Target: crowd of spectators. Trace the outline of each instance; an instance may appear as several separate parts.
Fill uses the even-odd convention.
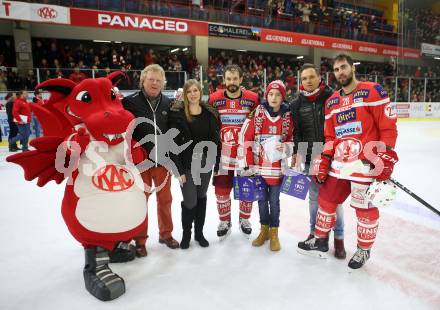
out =
[[[16,75],[15,73],[11,74],[8,69],[16,66],[15,47],[14,40],[12,36],[0,36],[0,91],[5,91],[10,88],[10,83],[13,83],[15,79],[14,75]]]
[[[383,10],[356,3],[352,4],[348,1],[318,0],[210,0],[125,0],[121,1],[111,0],[104,1],[92,0],[44,0],[47,3],[87,8],[145,14],[198,19],[251,26],[276,28],[289,31],[303,32],[380,43],[405,46],[417,48],[421,42],[434,43],[440,41],[440,15],[434,13],[429,9],[406,9],[402,1],[401,6],[401,12],[399,16],[399,28],[385,19]],[[398,36],[398,32],[403,33],[403,38]]]
[[[170,47],[151,46],[138,44],[103,43],[87,41],[45,39],[33,38],[33,49],[34,65],[39,70],[31,69],[25,74],[20,74],[15,66],[15,54],[12,37],[3,37],[0,44],[0,91],[26,89],[33,90],[38,83],[37,74],[42,81],[48,78],[64,77],[78,82],[85,78],[105,76],[112,70],[122,70],[127,72],[129,80],[120,85],[121,89],[137,89],[140,70],[150,63],[159,63],[167,70],[168,89],[176,89],[182,85],[185,77],[173,72],[186,72],[187,78],[200,78],[200,67],[194,56],[187,50],[181,49],[172,53]],[[295,55],[265,54],[254,52],[244,52],[209,49],[209,66],[204,75],[205,92],[210,93],[222,87],[223,68],[228,64],[237,63],[242,67],[244,74],[244,87],[262,94],[264,85],[276,79],[282,79],[287,84],[287,97],[293,97],[298,90],[297,71],[304,61]],[[360,80],[376,81],[384,85],[393,100],[404,101],[440,101],[438,89],[440,85],[440,66],[417,67],[391,63],[378,63],[362,61],[356,67],[357,75]],[[332,73],[331,59],[321,58],[321,76],[334,88],[338,87]],[[425,78],[427,78],[425,96]],[[396,89],[396,76],[398,76]],[[412,77],[410,82],[408,76]]]
[[[210,93],[223,87],[222,82],[223,69],[227,64],[234,63],[239,64],[244,71],[243,83],[245,87],[262,95],[264,87],[264,69],[266,69],[266,84],[278,78],[283,80],[287,87],[287,97],[293,98],[298,90],[297,71],[304,62],[293,56],[270,54],[263,55],[258,53],[216,50],[211,49],[210,53],[207,79],[203,82]],[[429,102],[440,101],[440,69],[440,65],[435,67],[420,67],[391,63],[381,63],[361,61],[356,67],[356,75],[359,80],[377,82],[383,85],[393,101],[408,102],[408,95],[411,102],[418,102],[425,101]],[[322,57],[321,62],[321,76],[334,90],[339,87],[332,73],[332,59]],[[426,77],[426,96],[424,95],[425,89],[425,81]],[[396,76],[398,76],[397,81],[396,89]],[[409,76],[413,77],[410,82]],[[412,89],[408,92],[410,86]]]
[[[264,81],[267,84],[274,80],[280,79],[285,82],[287,90],[286,97],[292,97],[297,90],[297,72],[303,63],[302,60],[298,60],[295,55],[267,54],[263,54],[255,52],[242,52],[211,49],[209,51],[209,66],[207,74],[207,79],[203,82],[210,93],[218,89],[223,87],[222,82],[223,71],[225,66],[229,64],[237,64],[243,69],[243,86],[262,95],[264,90]],[[264,74],[266,68],[266,81]]]
[[[144,1],[126,0],[122,1],[72,0],[46,0],[47,3],[114,11],[122,11],[145,14],[206,20],[251,26],[274,28],[290,31],[312,33],[387,44],[397,44],[397,30],[383,16],[383,11],[362,6],[329,0],[325,1],[313,0],[243,0],[239,1],[231,0],[194,0]]]
[[[428,9],[405,9],[402,18],[402,25],[404,36],[404,40],[413,42],[417,43],[421,43],[440,44],[440,14],[435,14],[432,10]]]
[[[172,53],[173,47],[157,47],[153,49],[148,45],[130,43],[130,44],[85,41],[42,39],[33,39],[33,47],[34,66],[41,68],[40,75],[43,80],[48,78],[61,77],[66,77],[78,82],[87,77],[96,76],[104,76],[113,70],[120,70],[124,71],[128,74],[129,79],[124,86],[128,89],[137,88],[136,84],[139,79],[139,71],[149,64],[156,63],[160,64],[168,73],[167,75],[168,87],[175,88],[181,84],[185,77],[183,72],[186,72],[190,77],[194,77],[194,73],[197,72],[198,64],[196,59],[191,53],[189,49],[178,48]]]

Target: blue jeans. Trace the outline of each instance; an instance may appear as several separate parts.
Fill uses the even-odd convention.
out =
[[[270,227],[279,227],[280,207],[280,199],[279,201],[281,184],[279,185],[275,185],[273,186],[267,185],[267,200],[262,200],[258,201],[260,218],[260,223],[263,225],[267,225]]]
[[[310,185],[309,192],[309,201],[310,223],[310,233],[313,234],[315,229],[316,217],[318,209],[318,196],[320,185],[313,180]],[[344,222],[342,204],[339,204],[336,210],[336,224],[333,229],[334,233],[334,237],[337,239],[344,239]]]
[[[41,133],[40,124],[38,120],[34,114],[32,114],[32,121],[31,123],[34,130],[35,136],[36,138],[40,137]]]
[[[14,137],[12,137],[9,141],[9,145],[14,145],[19,140],[22,146],[22,151],[28,151],[28,142],[30,134],[30,124],[17,124],[18,130],[18,134]]]

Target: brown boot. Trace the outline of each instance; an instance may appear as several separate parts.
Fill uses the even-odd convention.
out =
[[[160,244],[164,244],[168,247],[172,249],[176,249],[180,247],[179,243],[171,236],[170,237],[165,239],[159,238],[159,242]]]
[[[136,257],[140,258],[141,257],[146,257],[147,255],[147,251],[145,245],[136,245],[136,249],[135,247],[136,253]]]
[[[267,225],[263,225],[262,223],[261,228],[259,235],[257,237],[252,243],[253,246],[258,247],[262,246],[265,242],[265,241],[269,240],[269,226]]]
[[[334,254],[336,258],[341,259],[345,259],[346,257],[346,252],[344,246],[344,240],[342,239],[336,239],[335,237],[334,242],[335,253]]]
[[[278,251],[281,249],[280,242],[278,236],[278,228],[276,227],[272,227],[269,232],[270,244],[270,250],[273,251]]]

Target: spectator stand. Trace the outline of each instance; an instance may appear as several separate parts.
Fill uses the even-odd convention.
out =
[[[118,1],[106,0],[45,0],[49,3],[66,6],[101,10],[123,12],[191,19],[255,27],[259,27],[345,38],[376,43],[398,45],[398,34],[383,16],[382,11],[360,6],[355,6],[335,1],[333,6],[325,6],[314,0],[302,0],[298,1],[286,0],[271,0],[267,1],[257,0],[222,1],[218,0],[206,1],[193,1],[177,0],[147,1],[125,0]]]

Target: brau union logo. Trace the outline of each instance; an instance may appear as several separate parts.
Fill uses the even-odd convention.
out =
[[[115,192],[124,191],[130,188],[134,185],[134,175],[126,168],[122,166],[112,165],[106,165],[96,171],[92,178],[92,182],[95,187],[101,190],[111,192]]]

